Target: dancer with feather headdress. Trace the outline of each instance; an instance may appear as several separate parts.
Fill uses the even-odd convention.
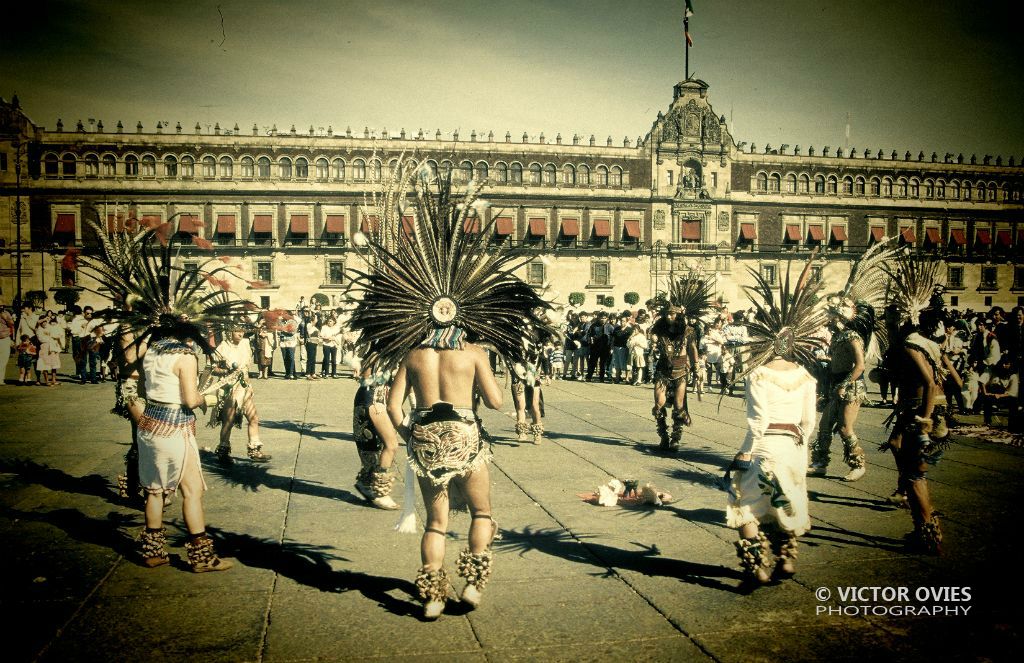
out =
[[[788,271],[777,302],[771,286],[757,271],[750,269],[757,285],[744,288],[752,298],[755,316],[748,324],[747,358],[744,372],[737,379],[745,382],[748,431],[741,448],[726,474],[724,485],[729,494],[726,512],[728,526],[738,529],[739,537],[736,546],[746,581],[754,585],[764,584],[772,578],[785,578],[794,575],[798,537],[810,528],[806,483],[807,451],[815,426],[816,381],[807,369],[816,363],[815,352],[821,345],[816,333],[826,323],[826,314],[816,303],[820,284],[808,284],[809,260],[792,291]],[[776,558],[775,570],[769,575],[769,541]]]
[[[194,573],[229,569],[233,564],[218,557],[206,532],[202,498],[205,488],[196,441],[194,408],[205,408],[217,400],[214,393],[200,393],[198,386],[198,354],[212,351],[207,341],[210,332],[228,330],[239,316],[253,307],[249,302],[231,298],[224,288],[203,292],[203,282],[223,281],[215,275],[227,268],[221,267],[209,272],[185,270],[173,265],[173,243],[158,229],[152,229],[130,242],[123,255],[128,265],[116,265],[108,246],[92,259],[85,258],[83,267],[111,291],[123,296],[123,307],[104,310],[101,315],[117,324],[120,337],[133,339],[124,345],[140,355],[146,405],[138,422],[139,480],[146,493],[145,528],[139,541],[142,564],[153,567],[169,563],[162,512],[171,495],[181,490],[183,515],[189,536],[186,548],[189,563]]]
[[[898,382],[899,400],[891,418],[893,429],[882,449],[892,449],[898,472],[897,496],[905,496],[915,526],[910,538],[912,546],[930,554],[940,554],[942,537],[937,515],[932,506],[927,481],[927,466],[934,463],[949,441],[942,384],[949,371],[955,370],[932,339],[942,319],[943,307],[939,277],[940,261],[923,259],[904,254],[887,270],[893,277],[885,319],[890,329],[889,370]]]
[[[397,368],[388,398],[388,413],[406,441],[410,467],[417,477],[428,513],[421,545],[422,565],[416,579],[426,619],[436,619],[444,609],[449,583],[444,564],[449,482],[454,482],[467,498],[472,519],[466,548],[458,555],[458,574],[468,581],[460,598],[472,607],[478,605],[492,569],[491,542],[498,531],[491,512],[488,461],[491,453],[481,439],[473,407],[475,393],[493,410],[502,406],[502,395],[482,345],[487,345],[510,366],[524,360],[523,332],[527,323],[538,329],[545,325],[539,314],[549,306],[514,272],[527,261],[491,244],[492,228],[488,223],[476,234],[467,219],[480,187],[471,183],[464,196],[453,193],[449,176],[440,176],[435,185],[424,181],[418,168],[404,175],[414,180],[415,210],[413,229],[388,245],[369,237],[367,245],[373,270],[356,271],[352,278],[361,295],[349,322],[360,334],[360,345],[375,350],[365,358],[370,370]],[[404,425],[403,402],[413,393],[417,407],[409,414],[409,425]],[[400,196],[388,208],[404,203]]]
[[[657,352],[653,376],[654,384],[654,405],[651,411],[655,418],[659,437],[659,450],[666,453],[676,453],[685,426],[691,424],[687,401],[687,381],[691,374],[699,381],[695,323],[710,309],[713,282],[710,278],[698,272],[691,272],[687,275],[677,278],[670,286],[667,298],[658,319],[651,327],[650,333],[657,337]],[[672,429],[670,435],[667,421],[669,404],[672,408]]]
[[[884,268],[886,262],[893,259],[898,248],[894,240],[883,240],[872,247],[853,265],[843,290],[828,297],[829,329],[832,333],[829,349],[829,371],[826,375],[829,383],[825,386],[824,406],[818,428],[818,435],[812,450],[812,460],[807,472],[809,476],[825,476],[830,460],[830,449],[834,433],[838,432],[843,444],[844,460],[850,468],[845,481],[856,481],[866,473],[865,454],[854,429],[860,406],[868,400],[865,379],[865,358],[878,325],[876,311],[882,307],[890,276]]]

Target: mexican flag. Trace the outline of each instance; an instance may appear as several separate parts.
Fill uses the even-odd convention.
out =
[[[693,8],[691,0],[685,0],[685,13],[684,15],[686,19],[694,15]]]

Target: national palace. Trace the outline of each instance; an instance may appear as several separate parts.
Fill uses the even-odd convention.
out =
[[[723,303],[734,309],[746,307],[742,286],[751,283],[750,268],[777,282],[784,277],[788,259],[814,257],[813,276],[838,284],[847,278],[850,262],[880,238],[896,236],[913,250],[944,261],[949,305],[976,309],[1024,304],[1024,165],[1010,157],[784,145],[755,145],[733,140],[724,117],[713,111],[706,82],[690,78],[674,86],[671,104],[656,116],[646,136],[624,139],[496,133],[460,135],[414,131],[267,130],[220,127],[58,121],[54,130],[38,126],[25,116],[17,99],[0,101],[0,297],[10,305],[17,290],[16,246],[20,235],[22,292],[42,292],[50,309],[61,290],[89,285],[64,260],[69,246],[88,252],[95,244],[89,221],[116,229],[135,220],[148,224],[169,222],[179,243],[182,267],[199,267],[212,257],[234,266],[239,277],[233,289],[262,306],[292,308],[301,296],[339,304],[346,285],[345,267],[357,264],[353,235],[376,221],[368,202],[381,171],[403,155],[437,172],[450,171],[457,182],[485,182],[476,232],[487,230],[529,259],[521,276],[560,303],[581,299],[583,308],[635,308],[665,288],[670,278],[688,268],[699,267],[715,277]],[[104,304],[98,296],[83,290],[80,303]]]

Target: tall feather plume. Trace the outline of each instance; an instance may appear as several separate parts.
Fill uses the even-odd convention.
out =
[[[850,273],[840,296],[845,299],[855,302],[859,300],[866,302],[879,309],[884,305],[886,289],[890,277],[886,266],[892,262],[902,250],[898,243],[899,237],[894,237],[876,242],[858,259],[852,263]]]
[[[698,270],[693,270],[677,278],[669,285],[668,300],[670,305],[684,310],[688,319],[698,319],[704,316],[711,308],[711,302],[714,291],[714,281],[712,277]]]
[[[885,267],[892,280],[888,293],[887,303],[895,306],[900,322],[911,321],[914,325],[918,325],[920,313],[931,305],[931,299],[937,287],[942,285],[941,272],[941,265],[939,261],[923,257],[916,257],[904,252],[894,261]]]
[[[747,268],[754,280],[754,286],[743,286],[751,300],[755,313],[752,320],[746,320],[749,341],[742,346],[745,355],[743,372],[734,379],[734,384],[744,380],[754,370],[779,354],[809,369],[816,363],[815,352],[823,348],[823,341],[816,333],[827,324],[828,315],[821,303],[820,295],[822,283],[811,283],[809,277],[812,260],[808,260],[795,284],[791,283],[791,261],[787,266],[785,279],[779,288],[778,299],[771,284],[756,270]]]
[[[426,180],[421,169],[403,164],[393,168],[390,180],[395,191],[413,191],[414,230],[410,235],[400,228],[404,196],[383,195],[376,200],[383,202],[380,219],[391,219],[381,235],[369,235],[363,249],[366,267],[348,270],[356,303],[348,323],[361,334],[358,342],[366,352],[372,348],[366,365],[371,369],[395,367],[407,354],[438,328],[431,315],[431,305],[444,296],[456,302],[458,313],[453,326],[463,329],[472,340],[490,345],[510,365],[523,360],[530,330],[546,330],[548,326],[544,314],[550,306],[514,272],[529,261],[530,255],[515,255],[498,243],[492,243],[494,221],[480,224],[479,232],[472,232],[473,211],[481,186],[472,184],[461,194],[453,190],[450,174],[439,175],[433,184]],[[386,242],[393,231],[394,243]]]

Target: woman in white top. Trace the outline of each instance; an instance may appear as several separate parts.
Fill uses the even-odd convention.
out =
[[[51,323],[49,316],[40,316],[36,330],[36,335],[39,341],[37,368],[40,383],[49,386],[58,386],[56,375],[57,371],[60,367],[60,354],[63,344],[63,330],[56,325]]]
[[[139,458],[139,480],[147,495],[145,509],[146,528],[140,539],[140,551],[144,565],[154,567],[168,563],[163,515],[164,505],[174,493],[181,491],[183,516],[189,537],[186,547],[189,564],[194,572],[227,570],[233,562],[220,559],[214,551],[212,540],[206,535],[203,496],[206,486],[202,473],[196,440],[194,407],[205,408],[217,399],[215,394],[205,397],[198,391],[198,360],[196,346],[189,333],[172,328],[162,328],[154,334],[143,359],[146,405],[138,426]]]
[[[331,314],[320,328],[320,335],[323,351],[323,355],[321,365],[321,378],[327,378],[329,374],[331,378],[337,378],[337,358],[338,348],[341,342],[342,328],[335,315]]]

